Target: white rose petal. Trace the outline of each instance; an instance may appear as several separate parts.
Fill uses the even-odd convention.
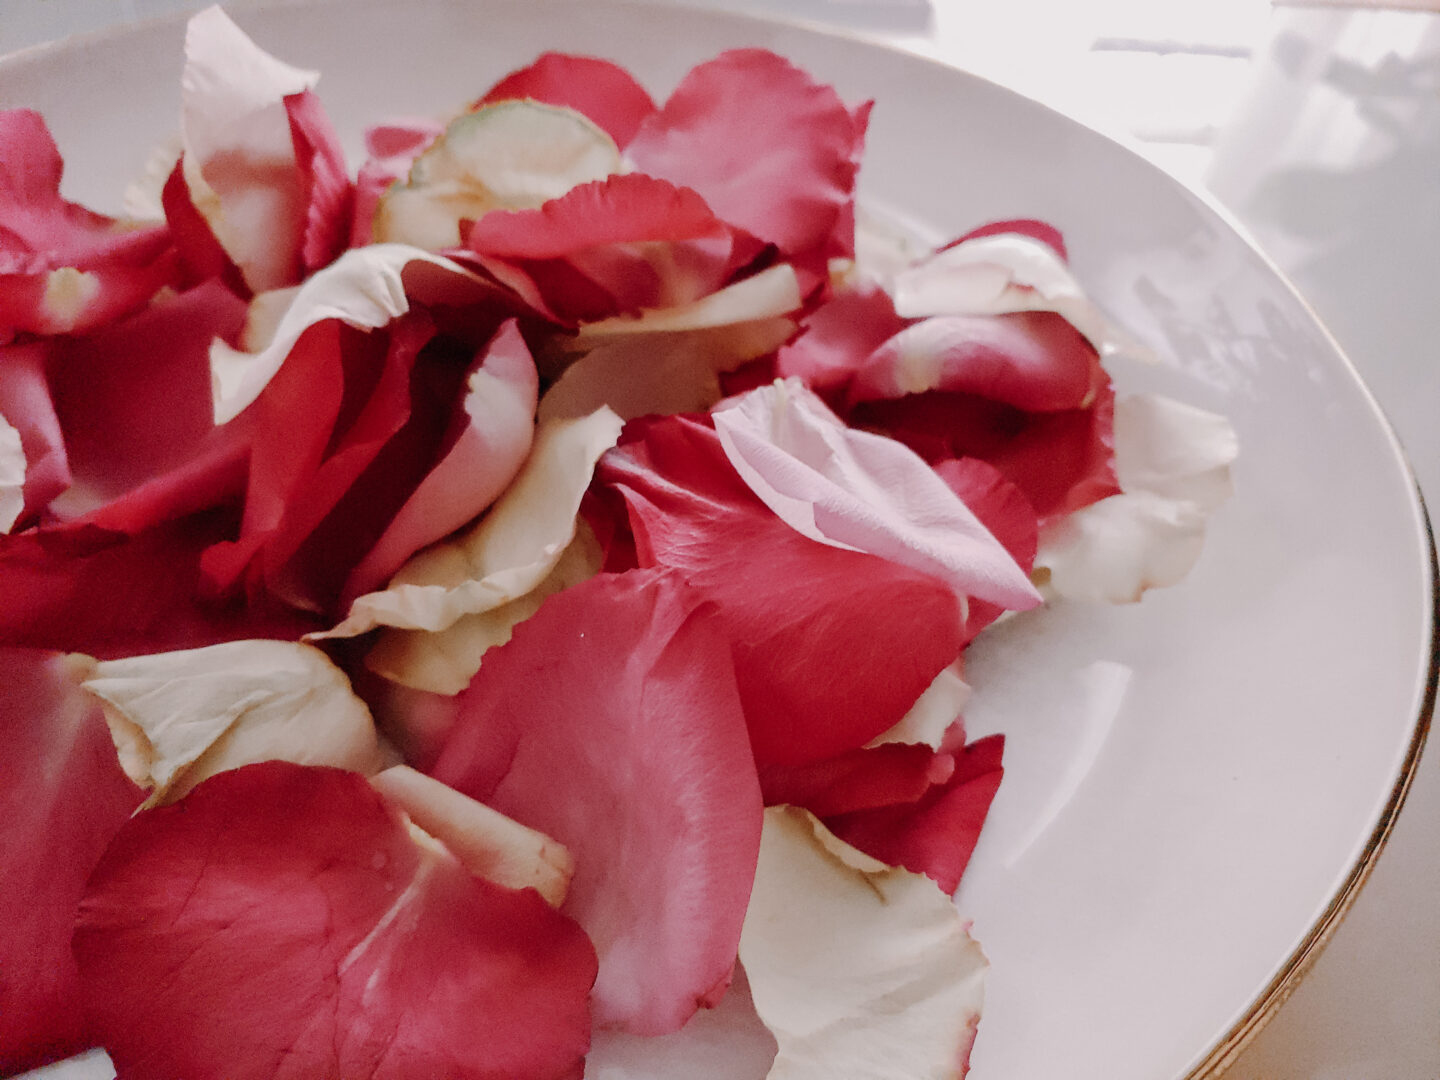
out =
[[[986,961],[951,900],[927,876],[887,867],[837,840],[808,812],[792,807],[767,808],[753,894],[742,932],[739,955],[746,972],[757,1013],[775,1037],[779,1048],[767,1080],[951,1080],[961,1074],[982,1008]]]
[[[82,686],[101,700],[126,771],[139,786],[152,789],[147,806],[174,801],[211,775],[258,761],[281,760],[371,772],[380,767],[383,757],[370,713],[345,676],[319,649],[299,643],[269,640],[242,640],[203,648],[95,662]]]
[[[573,347],[578,350],[587,350],[608,337],[621,334],[653,333],[705,329],[778,317],[798,310],[803,302],[795,270],[788,264],[779,264],[688,304],[648,310],[637,316],[619,316],[581,326]]]
[[[18,519],[24,507],[23,487],[25,479],[27,464],[19,432],[0,414],[0,534],[8,533]]]
[[[971,688],[958,673],[958,663],[942,670],[901,720],[866,745],[870,748],[888,743],[922,744],[938,751],[948,729],[959,717],[971,693]]]

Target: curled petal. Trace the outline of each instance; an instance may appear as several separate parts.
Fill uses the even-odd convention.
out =
[[[714,413],[715,428],[729,460],[752,490],[789,525],[814,541],[871,553],[941,578],[962,594],[1020,610],[1035,606],[1040,599],[1024,572],[972,512],[918,455],[894,440],[846,427],[798,380],[755,390]]]
[[[585,415],[604,405],[626,420],[642,416],[705,411],[722,399],[721,376],[757,359],[771,354],[793,336],[795,325],[789,318],[778,317],[705,329],[625,335],[601,343],[567,367],[541,400],[539,416],[542,420]]]
[[[778,264],[690,303],[644,311],[637,316],[617,316],[580,326],[573,347],[578,350],[588,348],[619,335],[671,332],[706,329],[764,320],[790,314],[801,307],[803,299],[795,269],[787,264]]]
[[[169,231],[163,226],[141,227],[92,212],[60,197],[62,159],[41,116],[29,109],[0,110],[0,344],[20,332],[45,335],[88,331],[139,308],[174,277],[175,264]]]
[[[717,1001],[730,980],[759,838],[761,802],[726,642],[717,632],[699,597],[673,572],[637,571],[598,577],[554,595],[503,646],[490,652],[465,696],[463,715],[432,773],[439,779],[565,844],[575,856],[576,872],[563,910],[585,927],[601,956],[593,1006],[596,1022],[641,1034],[663,1034],[680,1028],[702,1003]]]
[[[310,89],[283,98],[305,201],[305,221],[300,244],[301,264],[306,275],[328,264],[347,246],[349,230],[354,216],[354,192],[338,137],[317,96]]]
[[[776,368],[780,377],[799,377],[812,389],[820,393],[846,388],[874,351],[906,327],[909,322],[896,315],[890,295],[876,285],[866,285],[840,292],[804,319],[802,335],[778,354]]]
[[[856,373],[849,390],[851,402],[898,397],[933,390],[971,394],[1034,413],[1084,407],[1092,401],[1104,379],[1097,352],[1068,322],[1051,312],[1024,312],[998,316],[952,316],[928,318],[904,329],[877,348]]]
[[[910,319],[936,316],[998,314],[1027,311],[1052,311],[1062,316],[1103,355],[1123,351],[1144,356],[1148,351],[1115,326],[1086,295],[1064,261],[1063,241],[1059,250],[1035,229],[995,233],[982,228],[895,275],[894,293],[897,312]]]
[[[349,637],[380,626],[432,631],[443,630],[464,615],[487,612],[528,594],[550,573],[575,534],[576,515],[598,459],[618,438],[622,422],[605,408],[584,418],[548,422],[538,430],[533,448],[522,469],[490,512],[468,532],[421,552],[399,570],[386,590],[356,598],[345,621],[324,636]]]
[[[310,646],[287,641],[245,640],[197,649],[98,662],[85,675],[84,688],[104,703],[106,717],[128,775],[139,786],[150,791],[146,806],[174,802],[211,775],[258,761],[283,760],[370,772],[379,767],[381,755],[369,711],[351,690],[348,679],[322,652]]]
[[[867,748],[893,743],[921,745],[938,750],[948,732],[959,718],[963,708],[970,697],[971,689],[960,673],[961,661],[957,662],[941,671],[897,724],[867,743]],[[972,605],[972,622],[974,617],[974,609],[980,605]]]
[[[9,525],[29,526],[71,484],[71,477],[64,440],[46,376],[46,362],[51,343],[40,342],[24,345],[0,346],[0,414],[18,435],[21,506]]]
[[[83,1026],[78,975],[69,945],[74,916],[86,879],[110,841],[143,798],[122,771],[97,703],[80,689],[80,673],[60,654],[0,647],[0,865],[4,866],[8,914],[0,930],[0,1071],[10,1075],[77,1052],[92,1044]]]
[[[365,135],[366,148],[369,156],[359,169],[355,186],[354,213],[349,243],[350,247],[362,247],[372,242],[373,221],[380,199],[391,186],[407,176],[414,161],[444,130],[443,125],[429,119],[412,119],[375,125],[367,129]]]
[[[1046,526],[1035,565],[1047,574],[1047,587],[1057,595],[1118,603],[1138,601],[1147,588],[1174,585],[1186,575],[1200,557],[1207,517],[1231,492],[1230,466],[1239,452],[1234,429],[1220,416],[1156,395],[1140,394],[1118,399],[1115,414],[1115,453],[1120,492]]]
[[[191,17],[186,33],[181,125],[184,150],[180,166],[189,199],[249,288],[257,292],[294,283],[302,274],[307,215],[312,202],[306,176],[299,167],[286,98],[312,89],[319,74],[290,67],[259,48],[216,6]]]
[[[382,585],[412,554],[476,519],[511,484],[532,449],[539,374],[514,320],[505,323],[480,353],[468,379],[455,424],[459,427],[443,457],[420,482],[371,550],[350,575],[342,595],[342,603]]]
[[[541,54],[532,65],[513,72],[498,82],[475,105],[479,106],[505,100],[528,99],[555,106],[570,107],[586,116],[609,134],[619,147],[624,148],[633,137],[643,120],[656,110],[647,92],[625,69],[609,61],[592,57],[547,52]]]
[[[596,973],[594,952],[581,930],[531,890],[509,890],[470,874],[442,844],[414,831],[358,774],[271,761],[214,776],[176,805],[145,811],[125,826],[90,880],[73,936],[89,1024],[122,1075],[186,1077],[190,1080],[296,1080],[319,1076],[363,1076],[383,1080],[411,1080],[444,1075],[533,1077],[537,1080],[574,1080],[589,1040],[587,994]]]
[[[310,277],[293,297],[265,347],[256,353],[242,353],[217,340],[211,352],[215,423],[226,423],[254,402],[279,369],[306,330],[328,320],[337,320],[357,329],[381,328],[410,310],[412,301],[426,303],[475,301],[493,293],[493,286],[450,260],[402,245],[373,245],[347,253],[330,266]]]
[[[9,532],[21,515],[25,507],[26,458],[20,433],[0,412],[0,534]]]
[[[721,218],[778,247],[783,255],[823,265],[830,255],[847,253],[853,242],[853,216],[849,211],[865,128],[864,110],[853,114],[829,86],[821,84],[779,56],[760,49],[732,50],[691,70],[656,114],[645,120],[625,154],[639,171],[697,190]]]
[[[940,670],[955,660],[960,648],[960,600],[940,579],[863,552],[814,542],[781,520],[747,487],[731,465],[716,434],[700,420],[679,416],[632,422],[622,443],[602,460],[597,472],[600,494],[623,499],[640,565],[675,567],[717,607],[713,619],[729,639],[757,761],[793,764],[819,760],[863,745],[899,721]]]
[[[948,896],[923,876],[874,862],[835,839],[810,815],[793,807],[767,809],[756,884],[739,949],[757,1012],[776,1038],[779,1050],[766,1080],[819,1080],[840,1075],[857,1080],[911,1080],[915,1077],[963,1077],[982,1008],[986,960]]]

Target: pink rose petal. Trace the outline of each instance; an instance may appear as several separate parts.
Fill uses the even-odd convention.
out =
[[[954,757],[922,745],[894,743],[848,751],[829,759],[799,766],[767,765],[759,771],[766,806],[788,804],[802,807],[820,817],[916,802],[935,785],[947,782],[954,770]]]
[[[781,57],[761,49],[732,50],[692,69],[659,111],[644,122],[625,153],[639,171],[697,190],[719,217],[778,247],[784,256],[815,271],[823,270],[825,260],[853,247],[853,218],[850,211],[866,120],[865,108],[852,113],[829,86],[819,83]]]
[[[797,764],[821,759],[861,746],[894,725],[960,650],[960,611],[956,594],[937,578],[862,552],[816,543],[781,521],[745,485],[726,458],[716,433],[701,420],[681,416],[631,422],[619,447],[603,458],[597,471],[598,489],[624,498],[640,564],[677,567],[717,608],[714,618],[730,642],[753,748],[758,762]]]
[[[488,91],[473,107],[510,99],[528,99],[550,105],[570,107],[586,116],[609,134],[621,149],[629,143],[644,120],[656,111],[654,103],[641,85],[624,69],[609,61],[592,57],[545,52],[532,64],[509,74]]]
[[[0,930],[0,1072],[10,1075],[77,1052],[92,1045],[83,1025],[78,974],[69,946],[75,911],[90,873],[111,840],[144,796],[122,771],[98,702],[81,690],[63,655],[0,647],[0,863],[4,868],[7,915]]]
[[[797,380],[755,390],[715,410],[712,419],[726,455],[748,486],[785,522],[812,540],[873,554],[943,579],[962,594],[1023,611],[1040,603],[1040,598],[1023,571],[977,517],[916,454],[895,440],[847,427]]]
[[[25,477],[22,492],[24,505],[12,531],[18,531],[35,523],[54,498],[70,486],[71,480],[63,436],[50,394],[45,372],[50,342],[25,345],[0,346],[0,415],[18,431],[26,463]]]
[[[360,168],[356,180],[353,208],[354,212],[349,243],[350,247],[361,247],[371,242],[373,220],[380,198],[391,185],[407,176],[413,162],[444,130],[444,126],[434,121],[416,119],[375,125],[366,130],[366,146],[369,156]]]
[[[586,998],[596,971],[594,952],[583,933],[532,890],[510,890],[473,876],[436,842],[416,843],[397,812],[357,773],[269,762],[215,775],[176,805],[143,812],[123,829],[91,878],[73,936],[88,1021],[122,1076],[226,1080],[306,1080],[319,1076],[362,1076],[382,1080],[422,1080],[444,1075],[579,1080],[589,1032]]]
[[[942,246],[941,251],[970,240],[988,236],[1017,233],[1039,241],[1052,248],[1062,261],[1068,261],[1068,254],[1062,233],[1056,228],[1045,221],[1034,219],[1008,219],[988,223],[970,231]]]
[[[537,614],[517,626],[510,642],[489,652],[464,698],[461,717],[433,772],[436,777],[566,845],[577,868],[564,909],[590,933],[601,958],[593,1005],[596,1022],[646,1035],[678,1030],[702,1003],[717,1000],[730,980],[758,849],[762,806],[726,644],[701,598],[674,573],[637,571],[593,578],[548,598]]]
[[[778,354],[775,373],[781,378],[796,376],[821,395],[845,389],[873,352],[906,327],[909,321],[899,318],[888,294],[878,286],[866,285],[839,293],[812,313],[804,322],[802,335]]]

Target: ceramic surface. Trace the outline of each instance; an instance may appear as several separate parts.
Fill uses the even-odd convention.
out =
[[[752,20],[681,10],[593,4],[424,2],[315,4],[233,9],[240,24],[274,54],[324,73],[318,89],[357,161],[363,124],[387,117],[448,111],[547,47],[609,56],[632,68],[659,97],[695,62],[732,45],[763,45],[788,55],[853,99],[877,99],[861,187],[865,200],[940,237],[998,217],[1041,216],[1065,231],[1077,273],[1100,303],[1162,358],[1115,372],[1121,389],[1156,389],[1230,416],[1242,439],[1236,497],[1217,514],[1201,564],[1186,583],[1122,610],[1062,606],[999,626],[974,647],[968,674],[977,691],[967,718],[973,735],[1007,732],[1007,777],[958,900],[993,962],[987,1007],[974,1057],[974,1080],[1154,1080],[1189,1076],[1254,1015],[1336,907],[1371,854],[1413,758],[1432,669],[1432,578],[1423,515],[1401,453],[1364,387],[1293,291],[1203,200],[1095,132],[973,76],[857,41]],[[44,111],[67,158],[67,195],[102,208],[117,208],[123,186],[176,123],[183,24],[173,22],[23,55],[0,67],[0,101]]]

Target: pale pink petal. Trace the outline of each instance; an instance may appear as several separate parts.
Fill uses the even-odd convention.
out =
[[[884,437],[846,427],[797,380],[752,391],[714,413],[715,424],[727,456],[750,488],[786,522],[811,540],[866,552],[942,578],[960,593],[1020,610],[1035,606],[1040,599],[1023,570],[978,519],[924,461],[903,445]]]

